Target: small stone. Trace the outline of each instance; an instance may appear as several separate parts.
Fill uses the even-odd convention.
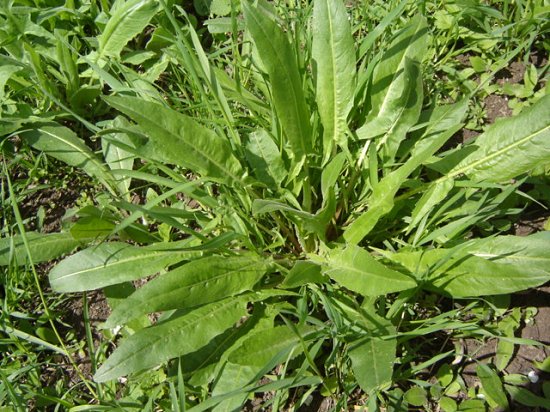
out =
[[[535,371],[531,370],[527,375],[527,376],[532,384],[537,383],[539,381],[539,377]]]

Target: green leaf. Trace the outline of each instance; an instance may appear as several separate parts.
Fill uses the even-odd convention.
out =
[[[108,165],[111,170],[132,170],[134,162],[134,155],[116,144],[119,142],[123,145],[131,147],[133,146],[131,138],[125,133],[115,133],[108,136],[102,136],[101,142],[104,157]],[[122,176],[117,181],[117,187],[121,195],[129,195],[129,189],[131,182],[131,177]],[[112,127],[115,128],[128,128],[131,126],[127,120],[122,117],[118,117],[113,120]]]
[[[5,65],[0,66],[0,102],[4,101],[5,86],[7,82],[11,77],[11,76],[17,72],[22,70],[23,68],[20,66],[13,65],[9,65],[5,64]]]
[[[463,174],[476,181],[502,182],[528,172],[537,167],[550,162],[550,94],[542,98],[529,108],[523,111],[517,116],[500,120],[488,127],[486,131],[475,140],[474,145],[478,148],[450,171],[448,178]]]
[[[426,119],[427,125],[421,136],[412,149],[410,157],[407,161],[409,169],[414,169],[422,164],[425,164],[428,159],[448,141],[463,125],[463,120],[466,114],[468,107],[468,100],[464,99],[454,104],[435,107],[429,114]]]
[[[334,143],[346,147],[345,133],[347,129],[347,117],[352,107],[355,88],[355,50],[346,8],[341,0],[316,0],[314,3],[312,27],[313,31],[312,54],[316,84],[316,100],[323,128],[323,156],[326,161],[331,156]]]
[[[241,297],[230,298],[204,306],[183,315],[151,327],[140,330],[123,341],[121,344],[95,374],[94,379],[98,382],[108,381],[133,372],[151,368],[172,358],[193,352],[208,344],[212,339],[234,325],[245,314],[249,296],[239,296]]]
[[[339,284],[353,291],[366,296],[377,296],[412,288],[416,286],[416,282],[412,278],[388,268],[378,261],[373,258],[369,252],[357,246],[349,246],[343,250],[335,250],[330,253],[324,272]]]
[[[550,409],[550,399],[541,397],[534,394],[526,388],[508,385],[505,385],[505,389],[510,395],[513,401],[525,406],[542,408],[545,409]]]
[[[427,400],[427,391],[423,388],[418,386],[414,386],[408,390],[404,395],[405,401],[414,406],[420,407],[426,404]]]
[[[98,36],[99,50],[99,57],[118,57],[120,53],[127,43],[138,34],[143,32],[144,29],[157,12],[158,6],[157,2],[150,0],[117,0],[114,4],[110,12],[111,16],[106,25],[102,33]]]
[[[527,266],[520,267],[512,265],[507,262],[501,262],[497,259],[490,260],[467,253],[469,245],[460,245],[453,249],[444,249],[428,250],[421,252],[405,252],[393,254],[389,258],[404,265],[407,269],[421,277],[427,273],[427,286],[446,293],[454,297],[469,297],[512,293],[540,285],[550,280],[550,273],[535,267],[531,268]]]
[[[211,256],[193,261],[162,275],[146,284],[131,295],[114,310],[103,327],[111,328],[125,323],[129,320],[142,314],[180,308],[190,308],[223,299],[251,289],[264,275],[267,268],[265,262],[255,257],[249,256],[232,257]]]
[[[361,388],[368,393],[383,386],[391,384],[393,371],[393,367],[396,357],[396,353],[397,339],[384,339],[376,337],[369,337],[352,343],[348,354],[352,363],[352,367],[355,377]]]
[[[400,144],[409,130],[417,121],[422,107],[423,95],[420,66],[427,49],[428,36],[426,19],[418,14],[409,23],[396,37],[383,57],[374,70],[371,91],[371,110],[364,125],[356,132],[361,139],[368,139],[382,135],[381,139],[377,142],[377,147],[382,150],[384,161],[393,161],[395,155]]]
[[[115,224],[110,221],[93,216],[87,216],[81,218],[70,228],[70,232],[74,239],[86,239],[90,240],[98,238],[103,238],[110,235],[115,227]]]
[[[303,91],[303,86],[296,56],[296,52],[287,39],[286,35],[276,22],[259,7],[252,6],[247,0],[242,2],[246,26],[253,39],[264,68],[269,76],[274,107],[282,129],[292,149],[290,155],[293,159],[293,165],[290,175],[294,176],[305,162],[306,156],[310,152],[312,144],[312,137],[310,121],[310,115]]]
[[[101,161],[83,141],[71,130],[54,122],[37,122],[25,124],[31,130],[26,130],[18,134],[36,149],[41,151],[50,156],[62,161],[71,166],[78,167],[92,177],[96,178],[108,188],[114,188],[114,181],[108,170]]]
[[[454,179],[447,179],[431,185],[427,191],[426,191],[415,205],[411,215],[411,219],[407,231],[408,232],[417,226],[424,217],[438,204],[445,199],[454,186]]]
[[[262,368],[270,361],[279,355],[284,354],[288,355],[292,349],[299,347],[301,339],[305,339],[317,330],[308,326],[297,327],[296,331],[284,325],[263,331],[260,331],[243,341],[242,345],[229,355],[229,361],[235,364],[252,366]],[[292,357],[297,356],[302,350],[292,352]]]
[[[81,243],[73,237],[70,233],[62,233],[44,234],[33,232],[29,232],[25,234],[27,239],[33,264],[48,261],[57,258],[66,253],[72,252]],[[0,239],[0,266],[5,266],[14,261],[18,265],[24,265],[29,261],[29,257],[21,235],[15,235],[10,237]]]
[[[278,148],[273,140],[265,130],[259,130],[249,135],[249,140],[246,145],[246,157],[253,171],[254,176],[260,181],[276,191],[281,185],[287,174],[284,163]]]
[[[185,373],[190,375],[189,383],[194,386],[202,386],[209,383],[219,375],[219,379],[216,380],[216,386],[223,375],[223,369],[231,352],[240,347],[241,343],[250,336],[262,330],[267,330],[273,328],[274,317],[280,312],[275,305],[267,308],[262,305],[257,305],[250,316],[240,327],[230,329],[213,339],[205,346],[198,351],[189,354],[182,357],[182,367]]]
[[[394,198],[397,192],[407,177],[405,169],[402,167],[392,172],[383,178],[374,188],[372,195],[370,196],[368,210],[355,219],[345,230],[343,236],[347,243],[353,245],[357,245],[365,236],[371,232],[381,218],[390,212],[394,205]]]
[[[289,289],[301,286],[310,283],[315,283],[319,284],[326,283],[329,279],[321,273],[321,266],[311,262],[305,261],[297,261],[287,275],[284,280],[279,286],[283,288]]]
[[[498,407],[506,409],[509,407],[507,398],[503,388],[503,385],[499,377],[496,372],[487,365],[481,363],[477,365],[476,371],[477,375],[481,382],[484,391],[487,397],[495,403]]]
[[[362,139],[369,139],[380,136],[377,142],[377,147],[381,152],[384,163],[393,161],[398,149],[410,128],[417,123],[422,108],[423,96],[422,78],[419,63],[406,57],[403,67],[399,69],[399,75],[394,78],[394,83],[388,91],[384,105],[380,108],[380,112],[371,111],[365,123],[357,132],[358,137]]]
[[[439,401],[439,406],[443,412],[456,412],[458,408],[456,401],[454,399],[447,397],[442,397]]]
[[[149,141],[138,148],[138,152],[159,162],[176,164],[190,169],[212,180],[232,184],[240,182],[243,174],[240,163],[233,154],[229,143],[214,132],[197,123],[191,118],[159,104],[132,97],[105,97],[106,101],[112,106],[127,115],[139,125],[149,135]]]
[[[137,279],[154,274],[164,269],[169,265],[177,262],[187,257],[200,255],[200,252],[188,251],[165,251],[156,249],[152,247],[138,247],[119,242],[109,242],[83,250],[65,259],[55,266],[48,275],[52,289],[61,292],[74,292],[97,289],[103,287]]]
[[[539,362],[535,361],[534,364],[536,368],[546,373],[550,373],[550,356],[548,356],[541,362]]]
[[[535,275],[537,274],[550,276],[550,232],[541,232],[528,236],[499,236],[491,238],[475,240],[469,243],[464,250],[468,253],[491,261],[499,264],[506,265],[525,272],[527,274]]]
[[[337,182],[339,177],[340,177],[346,160],[346,156],[344,152],[340,152],[330,160],[330,161],[323,169],[321,176],[321,191],[324,204],[329,197],[329,193],[331,189],[333,189]]]
[[[265,370],[266,373],[275,366],[297,356],[302,353],[301,341],[300,336],[303,340],[316,329],[308,327],[299,327],[294,331],[286,326],[279,326],[272,328],[258,331],[243,340],[240,346],[229,355],[228,361],[224,366],[211,395],[215,396],[228,393],[244,387]],[[246,399],[246,393],[240,393],[221,403],[214,411],[232,411],[238,409]]]
[[[494,360],[495,365],[499,371],[504,371],[514,355],[515,349],[514,343],[503,339],[499,339]],[[503,336],[514,338],[516,330],[521,326],[521,308],[516,307],[505,317],[499,322],[497,327]]]

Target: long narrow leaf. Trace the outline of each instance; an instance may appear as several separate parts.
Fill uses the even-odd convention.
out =
[[[478,148],[459,164],[449,173],[449,177],[465,174],[472,179],[479,181],[502,182],[528,172],[540,165],[550,162],[550,95],[547,95],[517,116],[497,121],[475,140],[474,145]]]
[[[245,315],[248,296],[233,297],[211,304],[203,306],[193,311],[176,318],[152,327],[143,329],[126,339],[122,343],[96,373],[94,379],[98,382],[108,381],[129,373],[153,367],[172,358],[193,352],[208,344],[212,339],[234,325],[241,317]]]
[[[213,132],[202,126],[189,117],[156,103],[144,101],[134,97],[109,97],[104,98],[109,104],[122,112],[138,123],[149,136],[149,141],[137,149],[152,159],[162,162],[176,164],[190,169],[212,180],[233,184],[241,181],[243,173],[240,163],[234,155],[228,142]]]
[[[71,130],[54,122],[38,122],[25,124],[29,130],[24,131],[19,135],[36,149],[43,151],[46,154],[64,162],[72,166],[78,167],[92,177],[96,178],[108,188],[112,190],[115,185],[113,178],[106,167],[102,162],[84,142]]]
[[[106,322],[105,327],[108,328],[123,324],[129,320],[142,314],[172,309],[189,308],[219,300],[251,289],[265,273],[266,267],[264,261],[248,256],[232,257],[211,256],[193,261],[183,266],[164,274],[148,283],[136,291],[117,307]]]
[[[20,235],[0,239],[0,266],[11,264],[10,258],[14,260],[18,265],[24,265],[30,258],[35,263],[43,262],[57,258],[64,254],[72,251],[81,243],[68,233],[59,233],[45,234],[30,232],[25,234],[29,245],[31,256],[28,258],[24,243]]]
[[[114,5],[111,11],[111,16],[102,33],[98,38],[99,46],[99,57],[119,56],[123,48],[133,37],[142,32],[145,27],[154,15],[158,7],[155,1],[151,0],[131,0],[125,1],[117,0]]]
[[[274,105],[284,134],[288,140],[292,149],[291,155],[294,159],[291,175],[298,171],[304,163],[312,145],[312,140],[310,120],[310,115],[303,92],[303,87],[295,52],[282,29],[267,15],[259,8],[252,6],[247,1],[243,1],[243,7],[246,25],[255,43],[264,68],[269,76]]]
[[[313,21],[313,33],[312,54],[316,76],[316,100],[324,130],[323,139],[323,156],[326,161],[331,154],[334,143],[345,146],[346,118],[352,108],[355,82],[355,50],[347,13],[342,0],[318,0],[314,2]]]
[[[86,249],[65,259],[52,269],[49,275],[51,288],[59,292],[73,292],[91,290],[132,280],[151,275],[180,260],[185,257],[199,256],[201,252],[193,251],[165,251],[147,247],[138,247],[119,242],[110,242]]]

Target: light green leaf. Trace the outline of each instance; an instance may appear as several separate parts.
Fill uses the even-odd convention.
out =
[[[428,399],[427,398],[427,391],[423,388],[418,386],[414,386],[407,391],[404,396],[404,400],[411,405],[415,406],[420,407],[426,404]]]
[[[454,180],[448,179],[443,181],[437,182],[429,187],[429,188],[416,203],[411,215],[411,220],[407,229],[407,233],[417,226],[420,221],[437,205],[443,200],[444,200],[454,186]]]
[[[550,273],[543,265],[534,264],[532,268],[527,264],[517,264],[523,260],[527,262],[536,261],[539,257],[543,263],[547,258],[548,248],[540,252],[534,246],[532,256],[521,247],[531,243],[531,239],[525,242],[518,238],[519,247],[515,249],[502,247],[503,255],[493,255],[490,260],[469,253],[474,251],[481,255],[491,256],[481,250],[490,251],[490,248],[484,249],[477,247],[475,242],[471,245],[460,245],[452,249],[442,249],[428,250],[421,252],[404,252],[388,255],[389,258],[403,265],[410,271],[420,277],[427,273],[427,285],[438,290],[445,292],[454,297],[470,297],[511,293],[537,286],[550,280]],[[510,260],[506,256],[506,249],[510,255]],[[512,239],[503,243],[512,243]]]
[[[117,0],[114,4],[110,12],[111,16],[102,33],[98,36],[99,50],[99,57],[118,57],[120,53],[127,43],[138,34],[141,33],[156,13],[158,8],[158,2],[151,0]]]
[[[70,252],[80,245],[79,241],[72,237],[70,233],[62,233],[44,234],[33,232],[29,232],[25,234],[27,239],[33,264],[48,261],[57,258],[66,253]],[[25,246],[21,235],[15,235],[10,237],[0,239],[0,266],[5,266],[14,261],[18,265],[25,265],[29,260]]]
[[[360,139],[368,139],[379,136],[377,147],[381,153],[384,162],[393,162],[396,153],[410,128],[417,123],[422,108],[423,96],[422,76],[419,63],[406,57],[403,66],[388,91],[384,105],[378,113],[371,111],[365,123],[357,132]]]
[[[269,369],[286,360],[302,353],[302,348],[300,344],[300,336],[295,332],[286,326],[279,326],[272,328],[258,331],[243,340],[241,344],[236,350],[232,351],[212,392],[213,396],[220,395],[240,389],[252,381],[262,370]],[[215,411],[232,411],[238,409],[246,399],[246,392],[234,396],[219,404]],[[303,339],[315,329],[305,327],[300,327],[296,329]],[[273,363],[272,367],[269,362]]]
[[[416,282],[412,278],[401,273],[388,268],[378,261],[373,258],[369,252],[357,246],[349,246],[343,250],[335,250],[330,253],[324,272],[339,284],[353,291],[366,296],[377,296],[412,288],[416,286]]]
[[[65,259],[55,266],[49,274],[49,278],[52,289],[61,292],[75,292],[96,289],[151,275],[164,269],[169,265],[177,262],[186,257],[198,256],[201,252],[174,250],[159,250],[152,247],[138,247],[119,242],[109,242],[83,250]]]
[[[102,136],[101,142],[104,157],[108,165],[111,170],[133,170],[134,155],[117,145],[119,141],[122,145],[133,146],[132,141],[126,133],[114,133],[108,136]],[[129,195],[129,189],[131,182],[131,177],[121,176],[117,181],[117,187],[121,195]],[[131,127],[128,121],[122,117],[118,117],[113,120],[112,127],[115,128],[127,128]]]
[[[281,183],[285,179],[287,174],[284,163],[278,148],[273,140],[265,130],[259,130],[249,135],[249,139],[246,145],[246,157],[253,171],[254,176],[260,181],[269,187],[275,190],[281,187]]]
[[[127,115],[139,125],[149,135],[149,140],[142,146],[138,148],[138,152],[157,161],[179,165],[190,169],[212,180],[231,184],[240,182],[243,172],[240,163],[233,154],[229,143],[214,132],[197,123],[191,118],[159,104],[132,97],[106,97],[105,100],[112,106]]]
[[[36,149],[42,151],[46,154],[64,162],[71,166],[78,167],[92,177],[96,178],[108,188],[114,188],[114,181],[108,170],[101,161],[83,141],[71,130],[54,122],[38,122],[25,124],[29,129],[18,134]]]
[[[0,66],[0,102],[4,101],[5,86],[7,82],[13,74],[24,69],[20,66],[14,65],[6,65],[8,64]]]
[[[395,155],[400,144],[411,127],[416,123],[422,107],[423,93],[420,66],[427,49],[428,36],[426,19],[418,14],[409,23],[396,37],[391,44],[388,50],[374,70],[371,91],[371,110],[364,125],[357,132],[360,138],[367,139],[382,135],[376,146],[381,150],[385,161],[393,161]]]
[[[321,267],[314,263],[306,261],[297,261],[286,276],[280,287],[289,289],[301,286],[310,283],[326,283],[329,279],[321,273]]]
[[[487,397],[493,402],[495,407],[499,407],[507,410],[509,406],[503,387],[502,383],[496,372],[487,365],[479,363],[477,366],[476,371],[477,375],[481,382],[484,391]]]
[[[297,349],[292,354],[293,358],[303,351],[300,345],[301,339],[305,339],[317,330],[307,326],[297,327],[297,333],[286,325],[278,326],[268,330],[260,331],[243,341],[242,345],[229,355],[229,361],[235,364],[251,366],[261,368],[265,367],[268,362],[272,360],[277,356],[282,354],[286,357],[293,349]]]
[[[284,32],[271,17],[264,12],[262,8],[250,5],[248,1],[243,1],[242,5],[244,13],[246,26],[253,39],[264,68],[270,79],[273,102],[283,132],[291,146],[292,151],[289,155],[293,158],[293,165],[290,175],[295,176],[304,163],[312,145],[312,137],[310,121],[310,115],[303,92],[303,87],[296,56],[296,52],[288,40]]]
[[[335,143],[341,146],[346,146],[345,134],[347,127],[347,116],[352,109],[355,85],[355,50],[347,13],[342,0],[316,0],[314,4],[312,30],[313,28],[312,55],[316,80],[316,100],[323,128],[323,156],[325,161],[331,156],[333,147]]]
[[[550,232],[541,232],[528,236],[499,236],[491,238],[475,240],[468,244],[464,251],[473,255],[490,260],[496,263],[509,266],[522,271],[533,274],[538,273],[544,275],[550,276]]]
[[[330,190],[333,189],[341,175],[346,159],[346,154],[342,152],[334,156],[330,161],[323,169],[321,176],[321,191],[324,204],[328,199]]]
[[[209,343],[213,338],[234,326],[239,319],[246,314],[246,308],[248,301],[248,296],[239,296],[241,297],[230,298],[204,306],[178,317],[148,328],[142,329],[124,340],[121,344],[95,374],[94,379],[98,382],[108,381],[133,372],[151,368],[172,358],[194,352]]]
[[[377,337],[369,337],[352,343],[348,354],[352,363],[352,369],[356,379],[360,386],[365,392],[369,393],[374,390],[391,383],[393,371],[393,366],[396,359],[396,353],[397,339],[384,339]]]
[[[131,295],[114,310],[103,327],[111,328],[125,323],[129,320],[142,314],[180,308],[190,308],[223,299],[251,289],[264,275],[267,269],[266,262],[252,256],[229,257],[217,256],[209,256],[189,263],[162,275],[146,284]]]
[[[463,120],[466,114],[468,107],[468,100],[464,99],[454,104],[435,107],[427,117],[426,122],[428,123],[421,136],[412,149],[410,158],[406,163],[411,163],[409,167],[413,169],[424,163],[453,136],[463,125]]]
[[[523,111],[517,116],[500,120],[488,127],[486,131],[475,140],[474,145],[478,148],[450,171],[448,178],[463,174],[476,181],[502,182],[528,172],[539,166],[550,163],[550,94],[542,98],[529,108]]]

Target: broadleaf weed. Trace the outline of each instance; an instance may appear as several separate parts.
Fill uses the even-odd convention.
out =
[[[188,11],[170,1],[117,1],[62,9],[33,7],[26,17],[18,1],[1,11],[0,116],[2,136],[21,138],[25,144],[84,172],[104,187],[105,194],[75,212],[60,234],[26,233],[19,218],[20,236],[6,230],[0,244],[0,260],[9,270],[35,254],[39,261],[51,261],[82,245],[83,249],[57,263],[49,272],[50,286],[59,293],[103,289],[113,311],[102,327],[117,348],[108,357],[104,347],[94,355],[96,389],[87,394],[107,406],[161,405],[176,410],[239,410],[252,392],[267,392],[273,409],[300,408],[318,391],[334,400],[334,407],[408,405],[423,407],[433,401],[453,408],[453,389],[464,390],[463,382],[447,369],[457,351],[446,343],[464,337],[513,339],[514,324],[489,322],[484,316],[490,306],[479,297],[508,294],[545,284],[550,279],[547,231],[524,237],[509,235],[510,219],[531,203],[521,184],[546,177],[527,176],[550,162],[550,99],[542,87],[533,99],[540,76],[531,68],[517,97],[530,100],[517,116],[491,124],[471,144],[455,145],[449,143],[467,121],[469,99],[477,97],[486,82],[545,31],[541,11],[507,3],[500,9],[467,1],[468,8],[449,3],[436,12],[440,2],[423,2],[419,8],[402,1],[367,9],[335,0],[278,2],[256,1],[197,3],[200,14],[215,14],[202,27]],[[497,372],[483,366],[478,370],[490,406],[507,404],[506,392],[525,400],[526,394],[501,382]],[[460,72],[452,60],[460,53],[479,53],[471,71]],[[3,388],[17,406],[25,401],[2,373]],[[123,399],[117,400],[117,379],[130,375]],[[444,71],[453,82],[444,86],[429,76]],[[516,39],[504,48],[497,33]],[[437,385],[425,373],[438,366]],[[469,77],[485,70],[488,74],[477,83]],[[167,362],[169,377],[154,367]],[[133,282],[143,278],[148,281],[137,288]],[[49,241],[57,247],[43,254]],[[88,327],[88,347],[95,345]],[[83,36],[91,28],[96,38]],[[537,28],[529,36],[525,27]]]

